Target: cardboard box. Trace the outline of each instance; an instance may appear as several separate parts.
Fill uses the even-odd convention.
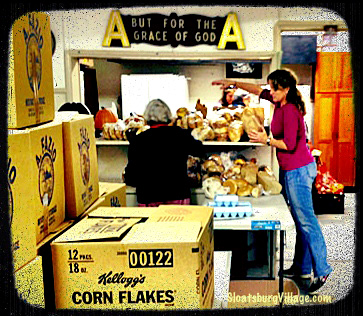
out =
[[[36,258],[26,265],[14,273],[15,283],[15,287],[17,291],[19,298],[27,303],[37,307],[45,308],[44,297],[43,270],[42,269],[42,258],[38,255]]]
[[[99,184],[98,169],[97,152],[95,140],[94,120],[92,115],[79,114],[76,112],[57,113],[56,121],[62,121],[63,133],[64,164],[66,207],[66,217],[70,219],[76,218],[84,212],[99,196]]]
[[[51,233],[46,237],[39,243],[37,245],[37,250],[38,256],[40,256],[42,260],[43,277],[44,293],[44,299],[45,309],[48,311],[55,311],[55,301],[54,284],[53,267],[52,262],[51,247],[50,245],[52,241],[62,234],[74,224],[74,220],[70,220],[64,222],[58,226],[56,230]]]
[[[100,217],[98,218],[138,218],[146,220],[147,219],[156,212],[160,211],[158,208],[142,207],[116,207],[104,206],[100,206],[87,215],[92,218]]]
[[[283,294],[279,294],[279,279],[273,280],[253,280],[231,281],[230,283],[227,301],[228,301],[228,308],[234,308],[232,309],[240,308],[263,307],[269,307],[278,306],[282,300],[284,304],[294,303],[296,300],[299,301],[299,297],[300,291],[294,281],[287,279],[284,280],[284,290]]]
[[[56,122],[50,122],[34,128],[29,128],[31,148],[29,160],[35,177],[33,181],[36,190],[35,199],[35,207],[37,223],[37,244],[50,233],[54,231],[65,219],[65,200],[64,177],[63,144],[62,129],[62,125]]]
[[[10,39],[10,48],[8,74],[8,128],[21,128],[30,126],[53,120],[55,115],[54,102],[53,72],[52,65],[52,46],[50,24],[50,19],[47,14],[39,12],[33,12],[26,15],[22,16],[14,22],[11,32]]]
[[[176,212],[189,213],[183,220],[171,222],[164,217],[168,209],[154,208],[149,219],[150,208],[99,208],[80,221],[51,244],[52,250],[56,304],[56,309],[188,309],[211,308],[213,303],[214,289],[213,245],[213,208],[184,206]],[[159,211],[165,221],[157,221]],[[170,205],[172,214],[176,210]]]
[[[101,196],[105,198],[103,206],[107,206],[116,207],[122,207],[120,206],[126,207],[126,184],[122,183],[99,182],[100,197]]]
[[[12,246],[14,272],[35,258],[37,254],[36,247],[36,218],[34,206],[34,185],[31,180],[33,175],[29,167],[30,155],[30,140],[29,133],[21,131],[17,133],[8,135],[8,181],[9,203],[9,212]]]
[[[95,210],[100,207],[106,206],[111,207],[126,207],[126,185],[123,183],[117,183],[99,182],[99,193],[100,195],[96,201],[89,207],[87,209],[81,216],[82,219]]]
[[[62,124],[51,122],[35,127],[22,130],[9,130],[8,140],[9,144],[8,150],[11,155],[11,164],[16,162],[17,174],[22,177],[22,181],[16,189],[14,186],[16,180],[14,180],[11,189],[13,202],[12,203],[21,209],[20,213],[21,221],[12,224],[12,232],[22,229],[19,225],[26,227],[28,243],[33,243],[34,239],[30,235],[33,233],[32,226],[34,227],[35,235],[35,245],[58,227],[65,220],[65,203],[64,188],[63,155]],[[8,176],[14,178],[14,173]],[[22,193],[14,193],[18,191]],[[13,205],[10,209],[14,209]]]

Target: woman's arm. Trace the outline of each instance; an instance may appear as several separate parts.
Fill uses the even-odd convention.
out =
[[[251,143],[252,142],[261,143],[266,144],[267,142],[268,137],[266,132],[265,129],[263,132],[251,131],[248,135]],[[272,137],[270,137],[270,146],[272,146],[281,149],[286,150],[288,149],[284,141],[275,139]]]
[[[257,84],[242,82],[230,80],[222,79],[224,80],[216,80],[212,82],[212,85],[220,85],[223,90],[231,85],[237,86],[236,87],[249,92],[250,93],[257,95],[260,95],[263,89],[258,85]]]

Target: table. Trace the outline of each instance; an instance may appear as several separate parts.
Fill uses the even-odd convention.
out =
[[[267,231],[270,235],[270,243],[273,235],[280,231],[280,269],[283,268],[284,256],[284,242],[286,231],[294,228],[295,225],[289,209],[282,195],[278,195],[262,196],[257,198],[251,197],[240,197],[239,201],[247,201],[251,202],[253,208],[253,212],[252,216],[239,219],[214,219],[214,227],[215,233],[218,231]],[[276,248],[270,245],[270,268],[269,273],[272,278],[273,276],[273,267],[271,264],[276,253]],[[283,277],[279,276],[279,289],[280,295],[283,291]],[[206,204],[209,202],[206,199]]]

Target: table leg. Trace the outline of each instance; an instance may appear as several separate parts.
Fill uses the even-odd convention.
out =
[[[281,308],[283,303],[283,299],[284,285],[283,275],[284,259],[284,244],[285,232],[284,230],[280,230],[280,260],[279,279],[279,293],[281,298],[282,296],[282,300],[280,302],[280,306]]]

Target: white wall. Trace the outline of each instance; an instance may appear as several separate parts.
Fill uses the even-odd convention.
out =
[[[169,45],[160,47],[146,44],[134,44],[129,48],[102,48],[102,42],[110,14],[113,9],[121,10],[121,14],[140,15],[148,13],[158,13],[168,15],[175,11],[178,15],[193,14],[199,14],[207,16],[224,16],[231,12],[237,13],[247,52],[254,52],[273,51],[273,28],[277,21],[282,20],[303,21],[326,20],[342,20],[337,14],[327,9],[294,7],[294,8],[269,7],[219,6],[190,6],[184,7],[174,6],[166,7],[141,7],[123,8],[119,7],[103,9],[59,11],[50,11],[51,28],[56,38],[57,45],[53,60],[54,87],[56,93],[63,93],[66,88],[64,50],[95,50],[108,52],[114,50],[119,52],[126,51],[137,51],[200,52],[215,52],[217,56],[220,52],[216,47],[201,45],[190,47],[181,47],[173,48]]]
[[[57,102],[71,102],[75,100],[67,100],[67,92],[71,90],[66,80],[66,71],[70,71],[66,66],[65,51],[97,51],[105,54],[104,58],[110,53],[136,52],[198,53],[213,53],[217,56],[224,53],[213,46],[202,45],[187,47],[156,46],[145,44],[134,44],[129,48],[106,48],[101,46],[111,11],[115,9],[120,10],[123,15],[139,15],[151,13],[156,13],[168,15],[174,11],[178,16],[192,13],[208,16],[225,16],[232,11],[237,14],[245,45],[247,50],[238,52],[241,60],[245,54],[269,52],[274,53],[274,44],[277,39],[274,36],[274,27],[278,21],[342,21],[341,17],[336,13],[326,9],[306,7],[295,7],[291,8],[273,7],[217,6],[168,6],[166,7],[141,7],[123,8],[119,7],[103,9],[86,10],[54,11],[49,12],[52,30],[56,38],[57,44],[56,50],[53,56],[53,70],[56,108],[60,106]],[[192,78],[190,85],[190,104],[196,102],[195,98],[201,98],[202,103],[213,102],[220,98],[221,93],[218,88],[211,89],[210,83],[212,79],[224,77],[225,72],[223,66],[209,67],[207,68],[201,67],[184,69],[184,75]],[[117,96],[109,89],[115,82],[109,81],[110,87],[103,86],[100,79],[102,95],[99,103],[108,103]],[[269,160],[269,153],[264,153],[268,149],[257,150],[252,149],[246,150],[246,156],[255,157],[262,161],[267,158],[267,163],[274,160]],[[272,169],[278,176],[278,170],[275,162]],[[109,74],[116,77],[116,72]],[[99,175],[103,175],[102,170]],[[121,175],[117,173],[117,178]]]

